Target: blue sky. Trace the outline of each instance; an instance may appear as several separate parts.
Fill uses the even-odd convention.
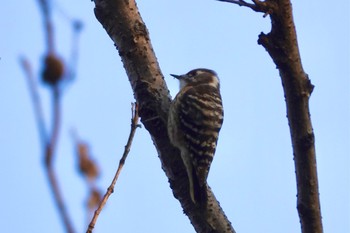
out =
[[[208,181],[237,232],[251,232],[290,233],[301,232],[296,207],[296,185],[290,137],[281,82],[274,64],[264,49],[256,43],[259,33],[270,31],[270,20],[248,9],[215,1],[167,1],[137,1],[141,14],[149,30],[153,46],[172,96],[178,91],[178,83],[169,74],[184,73],[194,68],[203,67],[214,69],[221,79],[221,89],[225,111],[225,118],[215,158],[211,168]],[[64,232],[54,206],[43,168],[42,152],[32,106],[25,76],[19,65],[19,56],[24,55],[29,59],[35,72],[39,74],[45,47],[41,16],[35,0],[5,1],[0,10],[1,41],[0,46],[0,162],[2,166],[0,173],[2,207],[0,222],[3,232]],[[110,39],[93,14],[94,3],[87,1],[56,0],[60,8],[70,16],[83,20],[84,26],[80,39],[76,81],[66,89],[63,99],[63,119],[55,166],[70,215],[78,232],[84,232],[86,228],[86,218],[84,208],[87,192],[83,179],[78,175],[73,143],[69,132],[74,127],[81,138],[87,141],[102,171],[98,186],[105,190],[113,177],[129,133],[130,117],[130,103],[134,101],[132,92],[119,57]],[[334,4],[321,4],[315,0],[305,1],[293,1],[294,15],[303,66],[315,87],[310,100],[311,116],[315,133],[321,204],[325,232],[339,233],[350,232],[349,123],[350,116],[349,49],[349,1],[341,0]],[[117,229],[124,233],[153,232],[195,232],[172,194],[148,132],[143,128],[137,131],[132,148],[115,190],[98,221],[95,232],[113,232]],[[69,57],[71,42],[71,31],[67,19],[58,11],[54,11],[54,18],[57,50],[62,57]],[[50,101],[48,89],[39,84],[47,125],[50,121]]]

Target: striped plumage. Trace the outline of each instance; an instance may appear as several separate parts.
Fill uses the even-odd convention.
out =
[[[195,203],[206,197],[206,191],[207,185],[206,181],[212,160],[215,153],[218,136],[220,130],[223,122],[223,110],[220,89],[219,79],[214,71],[207,69],[195,69],[184,75],[171,75],[180,80],[180,90],[171,104],[168,120],[168,132],[171,143],[181,151],[181,156],[186,168],[189,179],[190,191],[191,200]]]

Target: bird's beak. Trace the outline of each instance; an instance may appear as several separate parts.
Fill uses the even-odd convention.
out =
[[[171,74],[170,75],[179,80],[183,78],[183,75],[179,75]]]

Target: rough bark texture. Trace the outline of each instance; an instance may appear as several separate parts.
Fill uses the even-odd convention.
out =
[[[257,42],[267,50],[277,67],[281,77],[284,90],[287,109],[287,115],[291,134],[296,174],[297,186],[297,207],[303,233],[322,233],[323,231],[318,188],[318,184],[315,149],[315,140],[309,110],[309,99],[313,89],[311,82],[303,69],[299,52],[296,33],[293,19],[292,8],[290,0],[267,0],[263,1],[257,0],[252,0],[253,4],[242,0],[218,0],[223,2],[227,2],[250,8],[255,11],[264,13],[264,17],[270,15],[272,26],[271,32],[267,34],[261,33]]]
[[[178,150],[171,146],[167,133],[167,117],[171,99],[169,92],[158,64],[151,44],[147,29],[142,20],[134,0],[95,0],[95,13],[96,17],[103,26],[115,44],[123,63],[134,93],[135,98],[139,105],[139,113],[141,120],[145,127],[149,132],[155,145],[162,163],[162,167],[167,176],[174,195],[180,202],[184,211],[188,216],[192,224],[197,232],[235,232],[224,213],[214,195],[209,188],[208,199],[208,208],[204,209],[194,205],[190,199],[187,175]]]
[[[287,109],[287,115],[290,128],[292,143],[293,146],[297,185],[297,207],[303,233],[323,233],[318,189],[317,168],[316,170],[315,140],[309,110],[309,99],[313,89],[313,86],[303,69],[297,43],[297,38],[293,20],[291,4],[289,0],[271,0],[265,2],[263,6],[270,15],[272,23],[272,29],[270,33],[266,34],[261,33],[257,42],[266,48],[268,52],[277,66],[281,77],[284,90]]]

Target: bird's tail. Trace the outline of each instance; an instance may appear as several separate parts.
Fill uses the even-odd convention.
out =
[[[197,205],[204,206],[206,205],[208,196],[208,186],[206,181],[203,181],[205,182],[199,180],[195,170],[193,168],[192,173],[192,185],[190,179],[190,193],[192,201]]]

